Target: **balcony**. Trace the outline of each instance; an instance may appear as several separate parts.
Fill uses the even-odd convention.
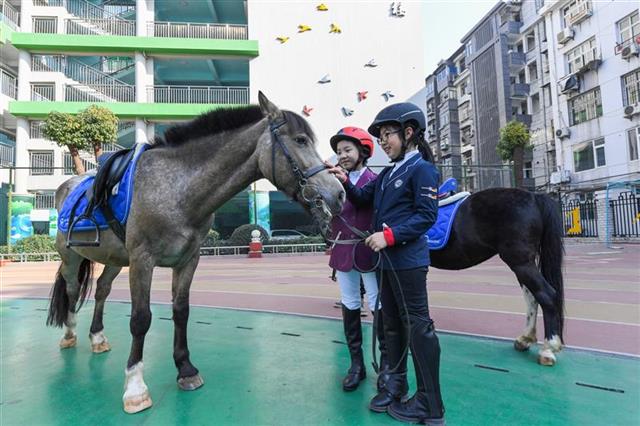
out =
[[[514,39],[518,37],[520,33],[520,30],[523,24],[521,21],[507,21],[502,24],[500,28],[500,32],[505,35],[510,39]]]
[[[17,99],[17,77],[13,76],[2,69],[0,69],[0,93],[9,97],[13,99]]]
[[[201,104],[249,104],[249,87],[204,86],[151,86],[147,88],[148,102],[161,103]]]
[[[513,114],[512,119],[514,120],[522,123],[529,128],[531,126],[532,120],[532,116],[529,114]]]
[[[523,83],[515,83],[511,85],[511,98],[514,99],[526,99],[530,92],[530,88],[529,84]]]
[[[0,0],[0,22],[3,22],[11,28],[11,29],[16,30],[19,25],[19,13],[8,1],[4,0]]]
[[[516,73],[523,69],[525,65],[526,61],[526,54],[523,52],[509,51],[507,55],[507,59],[510,71]]]
[[[169,22],[155,21],[148,23],[148,36],[153,37],[197,38],[202,39],[248,40],[248,25],[242,25],[221,24],[213,23],[203,23]]]
[[[11,167],[15,165],[15,146],[8,144],[0,142],[0,166]]]

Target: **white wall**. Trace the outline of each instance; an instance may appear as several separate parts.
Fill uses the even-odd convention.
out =
[[[621,82],[621,76],[640,67],[640,58],[634,58],[627,62],[613,52],[617,38],[617,29],[616,22],[639,8],[636,2],[606,2],[592,1],[593,15],[575,27],[575,39],[564,46],[557,44],[556,35],[561,29],[561,9],[556,9],[550,19],[547,16],[547,28],[550,47],[550,66],[552,66],[552,78],[560,79],[567,74],[565,54],[580,44],[595,35],[597,45],[602,57],[602,63],[596,72],[590,71],[584,77],[581,93],[599,85],[603,107],[603,116],[571,127],[571,137],[562,141],[556,140],[557,158],[558,166],[571,171],[573,184],[588,184],[595,180],[627,180],[640,170],[639,161],[629,162],[626,129],[640,125],[640,117],[636,116],[631,120],[624,118]],[[573,150],[576,145],[600,137],[605,137],[605,150],[606,166],[577,173],[574,172]],[[567,127],[569,123],[567,97],[558,93],[554,104],[555,128]]]
[[[406,14],[402,18],[390,16],[389,9],[391,2],[325,2],[330,9],[325,12],[316,11],[316,7],[321,1],[248,1],[249,39],[259,40],[260,56],[250,62],[251,101],[256,104],[258,90],[262,90],[278,106],[301,114],[304,105],[314,108],[309,119],[318,139],[318,146],[323,159],[333,155],[328,140],[339,128],[350,125],[367,128],[379,110],[393,102],[405,101],[423,87],[426,74],[424,66],[423,7],[422,2],[401,2]],[[341,34],[329,34],[330,23],[335,23],[343,29]],[[390,89],[396,96],[387,104],[381,94]],[[341,111],[343,105],[356,111],[351,117],[344,117]],[[357,95],[358,91],[369,91],[368,99],[358,103]],[[312,31],[297,33],[299,23],[311,26]],[[324,85],[316,82],[328,73],[333,81]],[[369,68],[363,65],[374,57],[379,67]],[[275,39],[279,36],[290,36],[289,42],[282,44]]]

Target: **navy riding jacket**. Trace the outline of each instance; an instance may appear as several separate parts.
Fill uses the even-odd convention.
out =
[[[380,264],[382,269],[390,269],[403,270],[424,267],[430,265],[427,231],[436,221],[438,205],[437,197],[439,173],[433,164],[424,160],[420,155],[415,155],[399,168],[390,176],[393,166],[386,167],[376,178],[360,189],[348,181],[344,184],[348,199],[357,206],[373,205],[374,210],[372,228],[373,232],[383,231],[383,223],[390,227],[393,235],[394,244],[384,250],[392,264],[383,255]]]

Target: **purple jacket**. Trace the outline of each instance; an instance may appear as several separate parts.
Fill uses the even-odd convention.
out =
[[[361,270],[370,270],[374,265],[374,252],[363,244],[358,244],[355,253],[355,265],[353,257],[353,244],[335,244],[330,257],[329,266],[340,271],[347,272],[353,269],[356,265]],[[363,231],[369,231],[372,223],[372,207],[364,207],[358,208],[347,199],[344,204],[341,215],[351,226]],[[357,238],[337,216],[332,221],[331,225],[332,233],[332,239],[335,239],[340,232],[338,240],[347,240]],[[365,168],[356,184],[356,187],[362,187],[378,176],[368,168]]]

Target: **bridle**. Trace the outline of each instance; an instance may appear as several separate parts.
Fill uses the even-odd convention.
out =
[[[328,167],[323,164],[310,168],[305,171],[302,171],[286,146],[280,138],[280,128],[288,122],[283,118],[278,122],[273,122],[269,121],[269,127],[272,138],[272,174],[273,184],[277,187],[276,168],[276,150],[278,146],[281,149],[291,168],[298,181],[298,185],[303,199],[309,204],[318,208],[322,208],[324,202],[319,192],[315,191],[315,195],[311,197],[307,197],[305,191],[310,187],[309,178],[326,169]]]

